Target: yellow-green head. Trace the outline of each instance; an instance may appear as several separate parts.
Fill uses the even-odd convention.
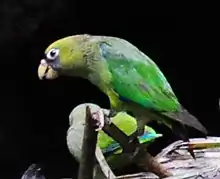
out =
[[[77,74],[77,76],[80,76],[80,74],[85,72],[85,59],[83,58],[82,45],[83,39],[86,36],[82,35],[76,35],[74,36],[69,36],[58,40],[49,45],[45,51],[45,58],[41,60],[40,64],[38,68],[38,75],[39,79],[54,79],[58,77],[62,74],[71,76],[72,75]]]

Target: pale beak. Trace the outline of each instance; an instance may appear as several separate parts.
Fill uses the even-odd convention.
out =
[[[55,79],[59,76],[58,71],[56,71],[49,66],[46,61],[47,60],[42,59],[40,64],[38,68],[38,76],[40,80],[46,79],[50,80]]]

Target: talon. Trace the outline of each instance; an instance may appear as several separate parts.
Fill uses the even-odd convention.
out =
[[[144,130],[140,129],[137,129],[136,131],[129,136],[129,142],[132,142],[138,138],[136,137],[138,137],[144,134]]]
[[[111,119],[115,117],[115,116],[119,113],[113,110],[109,110],[103,109],[103,111],[105,119],[105,123],[108,125],[110,125],[112,121]]]
[[[115,112],[117,111],[111,109],[109,113],[108,117],[111,118],[115,117],[118,113],[119,112]]]
[[[104,126],[104,115],[102,110],[100,110],[92,114],[92,117],[95,121],[95,125],[94,123],[95,127],[95,131],[97,131],[102,130],[102,129]]]

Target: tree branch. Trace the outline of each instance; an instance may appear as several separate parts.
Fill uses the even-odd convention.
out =
[[[82,151],[80,165],[79,170],[78,179],[93,179],[93,175],[95,160],[95,152],[97,140],[97,133],[94,129],[94,123],[93,125],[94,120],[92,120],[91,114],[90,110],[88,106],[86,106],[86,117],[85,122],[84,135],[82,147]]]
[[[185,143],[182,141],[177,141],[171,144],[162,150],[163,151],[156,156],[157,161],[160,163],[174,175],[173,177],[168,177],[165,179],[199,179],[197,178],[206,179],[220,179],[220,137],[209,137],[206,139],[202,138],[198,138],[190,139],[190,142],[197,145],[201,147],[200,143],[206,145],[211,144],[208,146],[213,148],[202,148],[194,150],[196,158],[195,161],[184,147],[179,147]],[[159,179],[155,174],[146,172],[147,173],[140,173],[115,177],[118,179]]]
[[[174,174],[174,176],[166,178],[167,179],[220,179],[220,146],[219,148],[220,141],[220,137],[208,137],[207,140],[202,138],[190,139],[190,141],[198,144],[199,142],[203,143],[208,142],[206,141],[216,143],[216,147],[205,149],[200,149],[194,150],[196,158],[196,160],[192,159],[191,155],[183,147],[178,149],[176,148],[180,146],[185,142],[180,141],[176,141],[165,148],[156,157],[157,161],[159,162],[166,168]],[[96,156],[99,163],[104,169],[106,177],[109,179],[160,179],[152,173],[148,172],[143,172],[139,173],[120,176],[115,177],[114,174],[110,175],[111,170],[108,166],[101,151],[99,151],[97,156]],[[36,178],[46,178],[42,174],[40,175],[38,174],[40,170],[38,168],[40,167],[32,167],[36,165],[32,165],[23,173],[22,179],[31,177]],[[90,171],[93,170],[93,167],[87,169]],[[70,179],[69,177],[64,179]]]

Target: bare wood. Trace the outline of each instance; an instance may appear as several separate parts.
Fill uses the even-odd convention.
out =
[[[94,121],[92,118],[89,106],[87,106],[86,109],[85,123],[84,134],[82,149],[82,155],[81,159],[80,164],[78,179],[91,179],[93,178],[93,174],[95,162],[97,159],[97,161],[101,167],[102,171],[107,178],[108,176],[108,179],[114,179],[115,177],[114,173],[112,171],[106,161],[105,158],[102,153],[101,149],[97,146],[96,147],[97,141],[97,137],[98,131],[97,133],[94,129]]]
[[[96,153],[95,151],[96,157],[97,162],[98,160],[99,166],[100,166],[102,171],[106,177],[106,178],[111,179],[115,179],[116,176],[114,174],[110,168],[107,162],[106,161],[104,156],[100,148],[97,146],[96,149]]]
[[[201,177],[199,178],[213,179],[216,175],[220,175],[220,147],[215,148],[201,149],[194,150],[195,156],[196,156],[196,160],[192,159],[192,158],[188,152],[183,148],[185,147],[181,147],[178,149],[175,148],[184,142],[180,141],[177,141],[165,148],[156,158],[157,158],[159,162],[163,164],[165,168],[169,169],[174,175],[179,177],[180,179],[183,178],[195,178],[199,176]],[[190,139],[191,142],[198,142],[196,143],[209,141],[214,142],[220,142],[220,138],[218,137],[208,137],[207,139],[201,138]]]
[[[182,148],[175,149],[183,143],[182,141],[176,141],[168,146],[162,150],[162,152],[157,155],[156,158],[162,165],[174,174],[174,176],[165,179],[220,179],[220,147],[213,148],[207,149],[201,149],[195,150],[196,162],[190,155],[186,150]],[[147,172],[143,172],[141,173],[131,174],[120,176],[115,177],[114,174],[108,178],[113,179],[113,178],[118,179],[159,179],[155,174]],[[103,166],[107,166],[106,172],[105,174],[110,172],[111,171],[108,167],[108,164],[102,164],[107,161],[105,161],[102,154],[97,155],[101,162],[98,162]],[[208,139],[213,141],[220,142],[220,137],[208,137]],[[207,141],[201,137],[196,139],[190,139],[190,141]],[[34,171],[30,172],[31,176],[35,176],[37,173],[35,169]],[[22,177],[31,177],[28,175],[26,171]],[[30,170],[31,166],[27,169]],[[70,179],[69,177],[64,179]]]
[[[165,178],[168,179],[216,179],[220,179],[220,147],[214,148],[204,149],[200,149],[194,150],[196,158],[195,161],[188,152],[183,147],[177,148],[184,142],[180,141],[176,141],[167,147],[162,150],[162,152],[157,155],[156,158],[165,168],[172,172],[174,176]],[[117,179],[160,179],[155,174],[146,172],[147,173],[141,173],[119,176],[115,178]],[[207,139],[201,138],[190,139],[190,141],[199,142],[203,142],[209,140],[217,142],[220,142],[220,137],[208,137]]]
[[[169,177],[167,176],[172,176],[172,173],[167,170],[164,166],[160,164],[156,158],[152,156],[147,152],[146,148],[143,148],[138,154],[135,161],[136,165],[145,171],[150,171],[154,173],[158,176],[162,178]]]
[[[93,175],[95,160],[95,154],[97,139],[97,133],[94,129],[94,123],[93,125],[94,120],[92,120],[91,114],[90,110],[88,106],[86,106],[86,119],[84,131],[84,135],[82,147],[82,152],[79,170],[78,179],[93,179]]]

